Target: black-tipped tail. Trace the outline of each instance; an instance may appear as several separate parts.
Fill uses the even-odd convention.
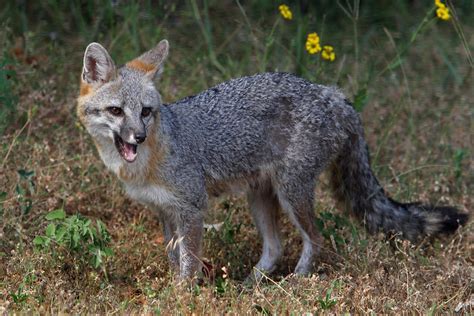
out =
[[[336,199],[348,210],[362,221],[371,233],[381,232],[401,234],[403,238],[415,241],[424,236],[434,236],[445,233],[452,233],[461,225],[466,224],[469,215],[459,212],[455,207],[445,206],[429,206],[418,203],[410,203],[406,204],[397,202],[387,196],[371,170],[367,146],[362,136],[362,128],[359,135],[355,135],[351,138],[343,151],[333,163],[332,178],[332,186]]]
[[[421,205],[420,207],[427,212],[435,214],[439,218],[439,222],[438,233],[445,233],[450,234],[454,232],[461,226],[465,225],[469,219],[468,214],[462,213],[454,207],[448,206],[439,206],[437,207]]]

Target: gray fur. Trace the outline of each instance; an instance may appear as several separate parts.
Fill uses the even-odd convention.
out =
[[[97,43],[90,43],[86,49],[84,56],[82,77],[85,82],[93,84],[106,82],[110,80],[114,77],[115,67],[114,63],[112,59],[104,47]]]
[[[79,99],[79,111],[84,114],[83,122],[92,136],[98,140],[101,157],[107,166],[118,174],[121,168],[126,168],[139,179],[124,180],[126,190],[132,198],[159,210],[171,262],[179,271],[182,278],[191,277],[198,268],[200,260],[203,218],[209,196],[218,195],[237,186],[247,190],[251,210],[263,241],[263,254],[255,269],[268,272],[273,270],[282,252],[276,220],[277,209],[281,208],[299,230],[303,239],[303,250],[295,271],[299,274],[310,274],[320,246],[320,239],[315,224],[315,215],[313,211],[314,191],[319,174],[329,166],[333,168],[333,181],[336,197],[364,222],[370,232],[382,231],[401,233],[403,237],[414,240],[421,236],[442,232],[446,221],[454,222],[453,228],[466,219],[461,214],[415,205],[400,204],[388,198],[371,171],[361,123],[358,114],[337,89],[318,85],[287,73],[266,73],[230,80],[198,94],[171,104],[163,104],[149,77],[126,67],[119,69],[117,79],[107,83],[92,96]],[[158,167],[151,170],[162,182],[152,183],[144,182],[152,149],[142,145],[138,145],[138,159],[132,163],[125,162],[115,151],[108,129],[118,131],[131,124],[140,125],[140,120],[149,134],[153,131],[158,140],[157,146],[166,152]],[[107,119],[101,108],[114,99],[118,99],[126,110],[126,122]],[[153,107],[153,114],[147,122],[138,116],[144,102]]]

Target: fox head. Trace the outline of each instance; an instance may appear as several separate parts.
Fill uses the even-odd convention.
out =
[[[80,95],[78,99],[78,117],[91,135],[99,144],[108,143],[113,143],[121,157],[126,161],[132,163],[137,157],[137,146],[144,142],[151,127],[158,118],[161,97],[154,85],[154,78],[161,71],[163,63],[168,54],[169,45],[167,40],[162,40],[157,46],[121,67],[117,68],[106,49],[98,43],[90,43],[85,50],[81,80]]]

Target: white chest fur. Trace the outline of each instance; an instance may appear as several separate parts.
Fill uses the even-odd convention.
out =
[[[116,174],[121,180],[125,187],[127,194],[133,199],[139,202],[147,205],[164,206],[178,205],[178,198],[168,189],[162,185],[144,180],[148,176],[143,172],[150,172],[146,166],[148,163],[149,151],[144,147],[140,146],[138,149],[138,156],[135,162],[128,164],[121,158],[113,144],[102,145],[99,151],[100,155],[106,166]],[[120,171],[120,170],[125,168],[126,174],[134,176],[128,179],[127,178],[129,177],[121,178]]]
[[[141,185],[125,183],[125,188],[127,193],[131,198],[140,202],[149,205],[164,206],[177,205],[178,201],[177,197],[170,191],[162,186],[158,185],[146,185],[148,184]]]

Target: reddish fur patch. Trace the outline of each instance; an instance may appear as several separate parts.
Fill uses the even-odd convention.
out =
[[[84,124],[85,120],[85,117],[83,109],[83,102],[81,102],[81,98],[79,97],[77,102],[78,102],[76,109],[77,116],[82,124]]]
[[[77,115],[79,119],[80,122],[84,124],[85,120],[85,118],[82,108],[83,107],[79,104],[77,107]]]
[[[81,82],[80,89],[80,96],[84,96],[90,94],[92,91],[92,86],[84,82]]]
[[[162,177],[159,172],[159,167],[163,160],[166,154],[166,149],[160,144],[158,142],[156,132],[154,127],[150,133],[143,145],[149,148],[149,158],[147,163],[141,171],[140,173],[131,173],[126,166],[127,165],[120,167],[118,177],[125,181],[137,181],[139,177],[143,182],[152,185],[158,185],[162,186],[167,187],[166,182]]]
[[[126,64],[127,67],[132,69],[147,73],[148,72],[153,71],[157,68],[154,65],[148,64],[141,61],[141,60],[136,59],[131,61]]]
[[[165,157],[165,149],[162,144],[158,143],[157,137],[155,129],[152,129],[150,137],[146,143],[145,141],[145,145],[149,147],[150,151],[150,155],[146,170],[146,178],[148,182],[162,185],[163,181],[158,174],[158,170],[159,166],[163,161]]]
[[[80,91],[79,96],[77,100],[77,104],[76,111],[78,117],[80,121],[84,124],[85,120],[85,115],[83,105],[84,107],[84,99],[81,98],[84,97],[92,93],[93,93],[93,87],[89,84],[81,80],[80,87]]]

